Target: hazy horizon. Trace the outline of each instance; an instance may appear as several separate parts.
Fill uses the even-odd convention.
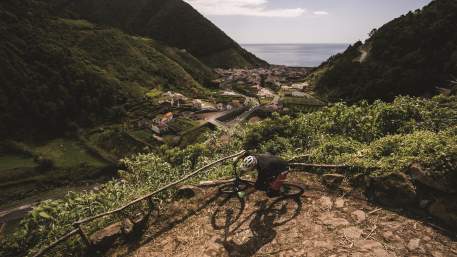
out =
[[[241,44],[242,47],[271,64],[298,67],[316,67],[332,56],[345,51],[350,44],[346,43],[332,43],[328,44],[310,43],[304,43],[302,44]]]
[[[251,44],[351,44],[359,40],[363,41],[368,38],[368,33],[374,28],[378,28],[393,19],[409,12],[423,7],[432,1],[430,0],[386,0],[382,1],[366,0],[348,0],[344,1],[330,0],[313,1],[309,0],[185,0],[237,42],[244,45]]]

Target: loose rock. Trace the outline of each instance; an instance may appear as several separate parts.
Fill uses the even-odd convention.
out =
[[[433,257],[444,257],[444,254],[440,252],[436,251],[434,251],[431,253]]]
[[[319,199],[319,201],[320,205],[326,209],[331,209],[333,205],[333,203],[330,197],[323,197]]]
[[[176,192],[175,197],[178,199],[189,199],[194,197],[198,194],[202,192],[202,189],[199,188],[194,186],[186,185],[185,186],[181,186]]]
[[[411,251],[413,251],[417,249],[418,247],[419,249],[420,239],[413,239],[411,240],[410,240],[407,246],[407,248]]]
[[[363,211],[361,210],[357,210],[353,212],[352,211],[351,215],[354,220],[358,223],[361,223],[365,221],[366,219],[366,213]]]
[[[433,189],[443,192],[448,193],[457,193],[457,192],[453,186],[448,185],[447,181],[444,179],[437,180],[428,175],[431,172],[426,171],[421,165],[416,163],[417,164],[412,164],[407,171],[413,180],[418,182]]]
[[[343,229],[342,232],[347,238],[352,239],[360,239],[363,231],[357,227],[350,227]]]
[[[349,223],[346,219],[342,218],[337,218],[332,215],[334,214],[328,213],[320,216],[319,218],[324,225],[327,225],[335,227],[344,226],[349,225]]]
[[[416,197],[416,189],[411,180],[407,175],[401,172],[393,172],[393,173],[381,175],[376,177],[371,177],[370,184],[368,191],[369,197],[379,202],[388,206],[400,207],[404,207],[410,205],[415,205],[417,200]]]
[[[382,244],[376,241],[372,240],[360,240],[356,242],[356,245],[359,249],[367,251],[368,250],[372,250],[382,248]]]
[[[457,212],[454,211],[453,208],[457,208],[457,204],[455,203],[455,199],[451,199],[447,200],[443,199],[441,199],[434,202],[434,203],[429,206],[428,210],[431,215],[441,220],[450,226],[457,229]]]
[[[338,198],[335,202],[335,207],[338,208],[343,208],[345,203],[345,200],[341,198]]]
[[[389,241],[390,240],[392,239],[394,235],[393,234],[391,231],[385,231],[382,235],[384,239]]]
[[[339,187],[344,179],[344,176],[340,174],[324,174],[322,177],[322,183],[327,187],[331,189],[335,189]]]

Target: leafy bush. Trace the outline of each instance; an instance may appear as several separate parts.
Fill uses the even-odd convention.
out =
[[[69,193],[64,199],[46,201],[42,202],[32,213],[22,220],[20,228],[13,235],[0,241],[0,256],[20,256],[25,255],[29,252],[35,252],[73,229],[72,225],[75,221],[120,207],[137,198],[151,192],[184,176],[198,166],[202,166],[235,151],[239,151],[239,143],[235,142],[225,149],[208,148],[203,145],[193,145],[183,149],[162,149],[162,156],[154,154],[140,154],[122,161],[122,165],[125,170],[120,172],[120,180],[114,180],[103,185],[99,189],[78,193]],[[71,239],[60,245],[53,253],[60,256],[70,251],[74,255],[84,255],[84,244],[78,239]],[[206,178],[212,179],[231,174],[231,165],[225,163],[215,171],[202,174],[185,183],[191,183]],[[106,219],[99,219],[85,226],[85,231],[91,233],[120,217],[110,217]],[[157,196],[158,199],[163,200],[170,198],[175,190],[170,189]]]
[[[440,96],[429,100],[420,98],[400,97],[390,104],[378,101],[370,105],[365,102],[352,106],[339,103],[314,113],[301,114],[294,118],[276,114],[260,123],[236,127],[233,132],[219,132],[210,134],[205,144],[192,145],[184,149],[163,147],[159,154],[142,154],[123,160],[124,171],[119,174],[122,180],[109,182],[97,190],[83,193],[72,193],[62,200],[46,201],[22,222],[21,228],[10,238],[0,244],[0,255],[5,256],[17,256],[27,249],[37,250],[72,229],[71,224],[76,220],[116,208],[137,197],[152,191],[187,174],[192,170],[219,158],[231,154],[243,148],[247,148],[255,152],[271,152],[287,158],[308,154],[308,162],[323,163],[346,164],[357,167],[356,172],[369,172],[373,176],[387,172],[400,172],[416,161],[431,171],[430,175],[443,179],[451,186],[457,186],[457,96],[445,97]],[[220,178],[231,174],[231,165],[227,163],[210,172],[202,174],[193,179],[189,183],[204,179]],[[76,255],[81,252],[81,242],[71,240],[60,246],[63,253],[70,251]],[[111,220],[101,220],[88,225],[87,231],[94,231]],[[170,198],[174,190],[169,190],[160,195],[160,199]]]

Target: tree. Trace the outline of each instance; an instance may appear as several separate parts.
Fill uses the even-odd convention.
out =
[[[375,28],[371,30],[368,35],[369,35],[370,38],[374,36],[376,34],[377,30],[376,28]]]

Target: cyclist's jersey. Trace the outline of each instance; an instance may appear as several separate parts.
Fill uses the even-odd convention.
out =
[[[255,156],[257,159],[257,164],[258,176],[256,184],[256,187],[264,188],[270,182],[273,180],[283,172],[288,171],[289,167],[288,162],[278,157],[268,154],[260,154]]]

